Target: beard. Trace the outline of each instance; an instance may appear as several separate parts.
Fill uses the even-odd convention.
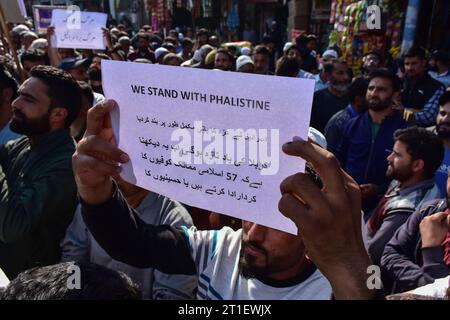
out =
[[[254,256],[245,254],[245,248],[249,246],[255,247],[260,250],[264,252],[267,259],[267,253],[265,249],[260,247],[258,244],[247,242],[242,241],[241,246],[239,264],[239,269],[242,276],[247,279],[254,278],[262,278],[270,274],[271,271],[268,265],[262,266],[256,266],[255,263],[256,258]]]
[[[102,79],[102,75],[101,70],[100,70],[96,68],[89,68],[88,71],[88,76],[91,81],[101,81]]]
[[[376,100],[372,99],[373,100],[368,100],[367,99],[366,104],[370,110],[377,111],[381,111],[385,110],[391,106],[392,104],[392,99],[381,100],[377,99]]]
[[[10,125],[10,129],[15,132],[20,134],[29,135],[39,135],[47,133],[50,131],[49,121],[50,115],[50,109],[47,113],[40,118],[36,119],[31,119],[27,118],[24,114],[19,111],[14,111],[14,116],[11,121]]]
[[[409,166],[400,170],[395,168],[390,164],[389,165],[386,173],[386,177],[390,179],[394,179],[399,181],[400,182],[406,181],[409,178],[413,175],[412,168]]]
[[[436,125],[436,129],[438,136],[442,139],[446,139],[450,138],[450,123],[440,123]],[[444,126],[448,126],[448,129],[445,129]]]
[[[345,84],[331,84],[330,86],[335,90],[339,92],[346,92],[348,90],[349,86],[349,84],[347,83]]]

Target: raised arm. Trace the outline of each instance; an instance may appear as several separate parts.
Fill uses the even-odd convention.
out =
[[[364,246],[361,231],[361,196],[359,188],[355,181],[341,169],[337,160],[331,153],[311,143],[301,140],[297,140],[284,145],[283,150],[286,154],[301,157],[311,164],[320,176],[324,185],[323,189],[319,189],[308,175],[300,173],[289,177],[283,181],[280,187],[282,195],[279,205],[280,211],[295,222],[304,241],[308,255],[330,282],[335,299],[374,299],[377,295],[377,291],[369,289],[367,285],[368,275],[368,268],[372,263]]]

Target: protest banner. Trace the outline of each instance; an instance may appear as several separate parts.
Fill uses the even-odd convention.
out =
[[[33,7],[33,15],[35,24],[35,28],[36,32],[40,34],[44,34],[47,32],[47,28],[51,25],[52,17],[52,13],[54,9],[64,9],[67,7],[63,6],[50,6],[40,5],[36,5],[34,6]]]
[[[224,214],[295,234],[297,229],[293,222],[282,215],[277,208],[281,196],[279,186],[283,179],[304,169],[304,160],[286,155],[280,150],[283,143],[291,141],[295,135],[307,139],[314,88],[314,81],[297,78],[275,77],[195,69],[102,60],[103,87],[106,97],[119,103],[112,113],[113,130],[119,147],[130,155],[131,162],[123,166],[122,177],[129,182],[193,206]]]
[[[107,15],[103,13],[89,12],[85,12],[74,10],[70,10],[54,9],[52,15],[52,24],[55,28],[55,32],[53,44],[55,48],[68,48],[95,49],[104,50],[105,46],[102,28],[106,28],[107,19]]]
[[[23,0],[0,0],[0,5],[2,9],[4,17],[7,22],[14,23],[23,23],[27,20],[25,20],[26,15],[26,11],[24,11],[25,7]]]
[[[0,31],[2,35],[2,40],[3,42],[5,38],[6,39],[6,43],[5,43],[8,50],[12,55],[15,63],[16,64],[20,83],[24,78],[23,69],[18,56],[17,51],[13,44],[11,37],[10,32],[7,25],[7,21],[5,17],[4,4],[3,2],[0,2]]]

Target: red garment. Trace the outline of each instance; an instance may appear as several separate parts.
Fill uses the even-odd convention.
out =
[[[382,224],[385,217],[385,206],[387,202],[388,199],[386,195],[391,191],[389,189],[384,196],[380,200],[377,206],[372,212],[370,217],[368,221],[368,229],[369,235],[373,237],[377,231],[378,231]]]
[[[446,265],[450,268],[450,231],[449,231],[445,240],[443,244],[444,256],[444,261]]]
[[[450,229],[449,232],[447,234],[446,238],[443,243],[442,246],[443,247],[444,259],[445,264],[450,268]],[[446,209],[445,213],[450,214],[450,209]]]

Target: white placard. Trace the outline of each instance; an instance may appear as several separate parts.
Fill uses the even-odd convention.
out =
[[[59,48],[99,49],[100,50],[104,50],[105,46],[103,38],[103,33],[102,28],[106,27],[107,19],[107,15],[103,13],[77,11],[58,9],[52,11],[52,24],[55,28],[55,34],[52,42],[54,47]]]
[[[103,87],[106,97],[115,100],[119,106],[112,113],[113,129],[120,148],[130,155],[131,162],[123,166],[122,176],[125,180],[187,204],[296,234],[297,229],[293,222],[282,215],[278,210],[278,203],[281,197],[279,186],[282,180],[290,175],[304,170],[304,162],[301,158],[287,156],[281,150],[281,146],[296,136],[307,138],[314,87],[314,81],[304,79],[255,75],[227,72],[102,60]]]
[[[9,280],[0,267],[0,288],[3,288],[8,286],[9,282]]]

